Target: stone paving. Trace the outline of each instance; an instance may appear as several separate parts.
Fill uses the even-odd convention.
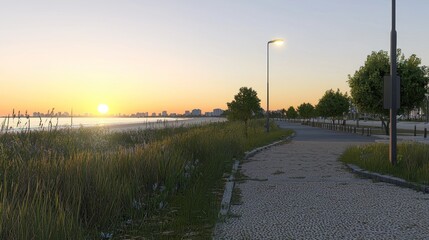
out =
[[[360,137],[292,124],[286,124],[282,127],[295,128],[296,136],[292,142],[271,148],[255,155],[241,165],[241,172],[250,179],[235,185],[241,190],[242,200],[241,205],[231,205],[231,217],[218,225],[213,239],[429,239],[429,195],[393,185],[360,178],[348,171],[337,159],[347,146],[375,140],[371,138]]]

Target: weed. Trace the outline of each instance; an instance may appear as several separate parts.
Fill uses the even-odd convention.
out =
[[[279,170],[278,170],[273,173],[271,174],[274,175],[278,175],[283,174],[286,172]]]
[[[377,172],[383,174],[387,174],[402,178],[406,180],[423,184],[429,184],[429,149],[427,145],[422,143],[410,143],[402,143],[398,144],[398,163],[393,167],[389,161],[388,152],[388,145],[379,143],[361,146],[357,146],[349,148],[344,152],[340,159],[342,162],[354,164],[362,168],[373,172]]]

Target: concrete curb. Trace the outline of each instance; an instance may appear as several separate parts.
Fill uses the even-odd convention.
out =
[[[352,172],[364,177],[367,178],[373,179],[378,181],[385,182],[399,186],[404,187],[410,188],[418,191],[422,191],[424,193],[429,193],[429,186],[415,183],[409,182],[403,179],[391,176],[385,175],[380,174],[364,170],[357,166],[352,164],[346,164],[346,166],[352,170]]]
[[[218,215],[219,218],[225,217],[228,214],[231,203],[232,196],[232,192],[235,184],[235,180],[234,179],[240,163],[239,160],[235,160],[235,161],[232,168],[231,174],[228,178],[226,183],[221,203],[221,207],[220,211]],[[290,140],[291,139],[295,136],[295,133],[292,133],[291,135],[284,139],[265,146],[257,148],[247,152],[245,152],[244,160],[249,158],[262,151],[272,147],[283,143]]]
[[[292,135],[284,139],[273,143],[262,147],[257,148],[247,152],[245,152],[245,155],[243,159],[247,159],[255,155],[260,152],[269,148],[283,143],[289,140],[295,136],[294,133]]]
[[[218,215],[219,217],[226,216],[229,210],[230,204],[230,202],[232,198],[232,193],[234,186],[234,178],[236,173],[238,169],[239,164],[239,160],[235,160],[232,168],[231,175],[229,176],[225,185],[225,187],[222,200],[221,203],[221,207],[220,211]]]

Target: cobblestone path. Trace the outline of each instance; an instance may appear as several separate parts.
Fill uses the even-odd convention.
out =
[[[241,190],[242,203],[231,206],[231,217],[217,226],[214,239],[429,239],[429,195],[388,184],[360,178],[351,173],[337,160],[341,153],[350,145],[360,144],[364,141],[373,141],[373,139],[354,136],[291,124],[283,126],[295,129],[297,136],[292,142],[266,150],[249,159],[241,165],[241,172],[250,179],[235,185]]]

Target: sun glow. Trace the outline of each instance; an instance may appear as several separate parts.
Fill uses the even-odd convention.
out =
[[[106,114],[108,112],[109,108],[106,104],[99,104],[98,107],[98,112],[101,114]]]

